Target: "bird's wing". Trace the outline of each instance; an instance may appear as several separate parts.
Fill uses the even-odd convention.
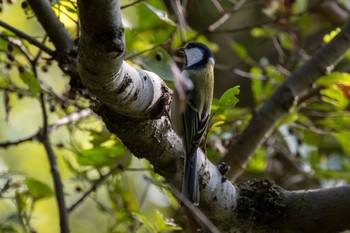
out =
[[[207,126],[209,119],[209,114],[204,117],[204,119],[201,119],[201,117],[199,113],[196,108],[191,101],[191,95],[188,104],[186,110],[185,110],[183,119],[184,123],[184,129],[185,135],[184,133],[186,153],[190,154],[192,153],[196,150],[200,143]]]

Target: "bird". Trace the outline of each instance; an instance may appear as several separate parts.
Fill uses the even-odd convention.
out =
[[[199,42],[189,42],[186,46],[178,49],[184,54],[185,60],[185,64],[181,73],[182,81],[177,83],[187,84],[183,90],[177,90],[176,86],[180,86],[175,84],[175,98],[172,109],[172,123],[174,130],[182,139],[185,153],[184,172],[182,187],[182,194],[190,200],[195,205],[199,205],[199,187],[197,161],[197,149],[203,143],[208,126],[213,96],[214,82],[214,68],[215,62],[212,51],[204,44]],[[179,92],[184,93],[185,97],[179,100]],[[181,108],[181,101],[184,102]]]

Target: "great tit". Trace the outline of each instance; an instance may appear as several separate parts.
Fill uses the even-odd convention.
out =
[[[180,111],[182,112],[172,113],[172,124],[175,131],[182,138],[185,152],[184,175],[182,186],[182,194],[187,197],[190,201],[196,205],[199,203],[199,190],[197,164],[197,150],[203,140],[204,136],[203,136],[207,129],[210,116],[211,106],[213,97],[214,77],[213,71],[215,62],[213,55],[209,48],[204,44],[197,42],[190,42],[186,47],[178,49],[184,53],[185,61],[185,65],[181,75],[183,79],[190,80],[192,85],[186,85],[191,87],[189,90],[184,90],[186,97],[184,100],[185,104],[183,108],[179,107],[172,108],[172,112],[176,111]],[[178,100],[174,100],[174,102],[178,102]]]

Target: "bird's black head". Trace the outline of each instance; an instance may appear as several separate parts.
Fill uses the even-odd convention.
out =
[[[185,48],[180,48],[180,51],[184,52],[186,61],[185,68],[186,69],[195,69],[200,68],[208,64],[214,64],[214,58],[212,53],[210,49],[204,44],[197,42],[192,42],[187,44]]]

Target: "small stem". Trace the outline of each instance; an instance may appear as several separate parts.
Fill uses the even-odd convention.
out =
[[[41,92],[40,97],[40,101],[42,110],[43,120],[43,128],[39,134],[39,138],[46,150],[50,165],[54,184],[54,188],[58,207],[59,211],[60,225],[61,233],[70,233],[68,218],[68,213],[66,207],[64,196],[63,185],[60,175],[56,158],[56,156],[50,143],[49,136],[48,137],[49,130],[47,118],[48,118],[45,105],[44,96]]]
[[[52,56],[54,55],[54,51],[49,48],[42,43],[35,39],[31,36],[23,32],[0,20],[0,26],[10,31],[16,35],[20,38],[27,40],[29,43],[37,47],[48,54]]]
[[[31,141],[35,139],[37,135],[35,134],[36,135],[31,135],[23,138],[12,141],[0,142],[0,146],[1,148],[5,148],[9,146],[18,145],[22,143],[27,141]]]
[[[72,206],[68,208],[68,213],[70,213],[78,207],[94,190],[95,192],[97,188],[111,175],[118,170],[119,170],[122,168],[122,164],[124,161],[124,159],[122,159],[122,161],[115,166],[106,174],[102,176],[86,191]]]
[[[125,5],[121,6],[120,9],[124,9],[137,4],[142,2],[146,0],[137,0],[135,1]]]
[[[174,196],[178,199],[195,218],[207,232],[217,233],[221,233],[220,232],[216,226],[212,223],[202,211],[183,195],[175,186],[171,185],[171,191]],[[153,180],[152,178],[145,176],[144,179],[149,182],[155,185],[163,188],[167,188],[167,187]]]

